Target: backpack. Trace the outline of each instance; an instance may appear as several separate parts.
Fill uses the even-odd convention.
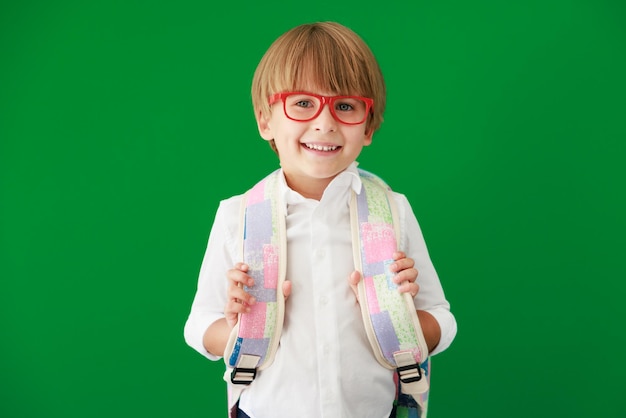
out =
[[[426,418],[430,377],[430,365],[427,348],[412,297],[407,293],[400,293],[392,280],[393,274],[388,267],[394,262],[392,255],[397,248],[398,227],[397,214],[390,188],[378,177],[366,171],[358,169],[362,184],[361,194],[351,193],[350,213],[355,269],[363,274],[358,286],[359,302],[368,339],[377,360],[385,368],[397,371],[395,378],[397,390],[392,416]],[[238,323],[232,330],[224,355],[227,368],[225,379],[228,383],[229,409],[233,413],[242,390],[253,381],[258,372],[270,366],[279,343],[284,316],[284,297],[282,290],[286,269],[286,241],[285,206],[278,192],[280,170],[276,170],[258,183],[245,194],[241,207],[240,235],[243,260],[249,266],[248,273],[255,281],[255,285],[244,289],[257,299],[249,313],[240,315]]]

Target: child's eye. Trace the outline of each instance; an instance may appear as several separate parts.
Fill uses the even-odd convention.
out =
[[[295,102],[295,106],[301,107],[305,108],[313,106],[310,100],[297,100],[299,101]]]
[[[350,111],[354,109],[354,108],[355,107],[348,103],[339,103],[336,105],[336,109],[343,112],[346,111]]]

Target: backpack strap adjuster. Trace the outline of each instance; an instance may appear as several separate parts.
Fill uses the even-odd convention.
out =
[[[257,370],[256,368],[245,368],[235,367],[231,373],[231,382],[234,384],[238,384],[249,385],[254,380],[256,376]]]
[[[423,377],[420,365],[416,363],[416,364],[401,366],[396,369],[400,380],[403,383],[410,383],[420,381]]]
[[[234,367],[230,375],[230,379],[233,384],[245,385],[249,385],[256,377],[258,365],[260,358],[259,356],[248,354],[241,354],[239,357],[239,361],[236,367]]]
[[[407,384],[421,381],[423,377],[423,372],[419,361],[416,359],[414,354],[410,351],[394,352],[394,358],[396,362],[396,369],[399,378],[402,383]]]

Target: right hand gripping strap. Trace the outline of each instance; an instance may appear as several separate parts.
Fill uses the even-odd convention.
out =
[[[249,266],[248,273],[254,280],[254,286],[243,288],[256,299],[256,303],[250,306],[251,312],[240,315],[237,326],[232,330],[225,352],[224,358],[228,368],[233,368],[229,378],[233,384],[250,384],[256,375],[256,371],[268,367],[272,362],[280,338],[284,314],[284,297],[282,291],[282,285],[285,275],[285,230],[284,207],[279,198],[278,187],[278,172],[274,172],[259,183],[246,193],[242,207],[243,240],[242,245],[242,260]]]

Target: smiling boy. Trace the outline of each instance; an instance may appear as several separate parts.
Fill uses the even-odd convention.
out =
[[[385,85],[379,66],[369,47],[353,31],[337,23],[325,22],[298,26],[279,37],[270,47],[258,65],[252,84],[253,107],[261,137],[270,143],[280,160],[279,191],[285,204],[286,242],[287,246],[286,281],[282,290],[286,297],[284,325],[273,365],[261,372],[240,396],[236,411],[239,417],[395,417],[396,386],[393,371],[383,368],[376,360],[367,338],[354,288],[361,278],[354,268],[349,206],[350,193],[362,193],[362,182],[355,162],[364,147],[372,144],[374,134],[380,126],[385,106]],[[238,243],[242,195],[220,202],[200,273],[198,288],[185,329],[186,342],[208,358],[214,360],[221,358],[231,331],[240,315],[250,311],[256,300],[240,286],[254,283],[241,259]],[[392,193],[399,216],[398,252],[392,267],[400,290],[413,296],[419,320],[431,355],[446,350],[456,335],[456,322],[428,253],[419,225],[405,196]]]

